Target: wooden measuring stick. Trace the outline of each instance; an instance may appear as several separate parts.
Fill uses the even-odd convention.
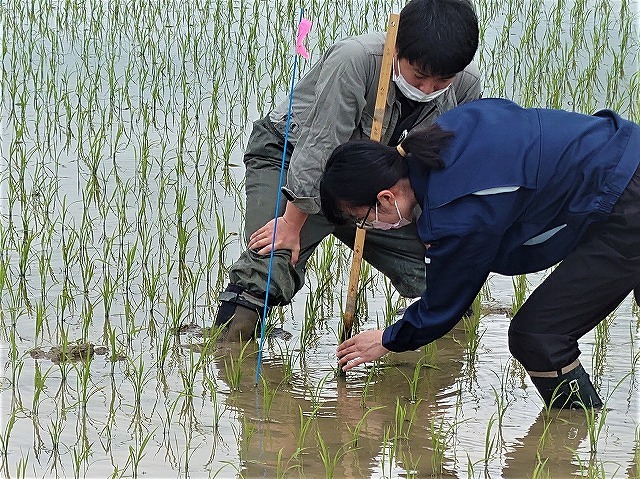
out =
[[[390,14],[383,54],[375,106],[372,129],[370,138],[375,141],[380,141],[382,134],[382,126],[386,105],[391,74],[392,60],[395,53],[395,46],[399,20],[399,14]],[[362,228],[356,228],[356,232],[345,308],[341,338],[341,342],[351,337],[354,320],[358,287],[366,230]]]

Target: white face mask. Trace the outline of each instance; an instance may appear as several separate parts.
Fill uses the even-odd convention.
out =
[[[382,222],[378,220],[378,207],[377,202],[375,208],[375,220],[371,223],[371,227],[375,229],[384,230],[397,229],[409,225],[412,221],[403,218],[400,212],[396,201],[394,199],[394,203],[398,214],[399,220],[395,223],[388,223]]]
[[[419,89],[407,82],[400,72],[400,64],[396,57],[394,57],[394,62],[398,72],[396,75],[396,68],[392,68],[393,74],[393,81],[405,97],[411,100],[421,102],[426,102],[431,101],[439,96],[449,89],[450,85],[440,90],[435,91],[428,94],[423,92]]]

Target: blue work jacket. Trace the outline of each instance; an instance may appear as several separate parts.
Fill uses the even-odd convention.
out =
[[[444,114],[435,121],[444,129],[455,133],[450,143],[441,153],[445,168],[437,171],[424,172],[408,157],[411,184],[423,211],[417,222],[419,236],[426,246],[426,287],[421,299],[408,307],[403,317],[383,331],[383,345],[394,352],[415,349],[442,336],[452,329],[473,301],[491,272],[507,275],[525,274],[549,268],[564,258],[577,246],[590,224],[605,220],[640,164],[640,127],[606,109],[591,116],[559,110],[543,109],[525,109],[508,100],[498,99],[481,99],[456,108]]]

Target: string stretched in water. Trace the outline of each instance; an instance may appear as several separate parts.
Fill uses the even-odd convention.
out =
[[[285,127],[284,142],[280,171],[279,183],[276,196],[276,202],[274,218],[274,226],[271,244],[265,293],[265,298],[261,324],[261,330],[256,372],[255,383],[257,386],[260,378],[263,347],[265,335],[268,307],[268,302],[274,253],[274,248],[277,232],[277,226],[280,207],[281,190],[283,185],[286,155],[290,125],[293,95],[297,66],[297,56],[300,55],[307,59],[309,58],[309,54],[305,48],[303,42],[311,27],[311,22],[303,17],[304,9],[300,8],[299,23],[297,32],[295,50],[293,68],[290,87],[288,108]]]

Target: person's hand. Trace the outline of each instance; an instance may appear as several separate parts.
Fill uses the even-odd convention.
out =
[[[373,361],[385,355],[389,350],[382,345],[382,340],[383,330],[368,330],[360,333],[340,344],[337,349],[338,364],[345,372],[363,363]]]
[[[300,251],[300,225],[290,223],[284,216],[278,217],[277,230],[277,235],[274,245],[275,250],[282,249],[291,250],[291,263],[295,265],[297,263]],[[275,220],[273,219],[267,223],[252,234],[248,244],[248,248],[262,255],[270,254],[275,224]]]

